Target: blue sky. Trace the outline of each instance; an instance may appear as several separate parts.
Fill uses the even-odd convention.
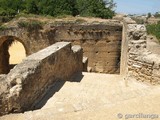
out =
[[[134,14],[140,14],[147,13],[149,12],[154,13],[158,11],[160,11],[160,0],[114,0],[114,1],[117,5],[116,12],[121,13],[132,14],[136,13]]]

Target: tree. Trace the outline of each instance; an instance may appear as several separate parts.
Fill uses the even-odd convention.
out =
[[[1,7],[0,11],[1,9],[0,13],[4,13],[3,14],[5,13],[6,16],[13,16],[17,14],[19,10],[25,9],[24,8],[24,1],[22,0],[14,0],[14,2],[11,0],[0,0],[0,9]]]
[[[148,13],[147,18],[149,18],[153,15],[151,13]]]
[[[75,16],[78,15],[85,16],[89,16],[105,18],[112,18],[113,14],[114,16],[114,12],[113,8],[115,7],[115,4],[113,0],[14,0],[14,3],[13,0],[0,0],[0,14],[3,15],[11,16],[16,14],[22,11],[26,11],[26,13],[38,14],[55,16],[64,15],[71,15]]]
[[[91,16],[95,17],[108,18],[112,18],[112,17],[114,14],[113,8],[115,7],[115,2],[114,4],[113,0],[105,0],[107,1],[101,0],[75,0],[77,1],[77,5],[78,13],[83,16]]]
[[[157,18],[158,17],[160,17],[160,12],[156,12],[154,16]]]
[[[68,15],[73,15],[75,14],[75,10],[74,8],[75,4],[75,0],[39,0],[39,5],[38,5],[40,9],[39,9],[41,14],[49,15],[54,16],[65,15],[63,14]]]
[[[37,0],[27,0],[26,3],[26,9],[28,13],[37,14],[39,14],[39,12]]]

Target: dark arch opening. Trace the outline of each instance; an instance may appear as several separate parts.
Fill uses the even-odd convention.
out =
[[[22,40],[18,39],[17,37],[11,36],[6,36],[1,38],[0,53],[0,74],[8,74],[10,70],[11,69],[16,65],[20,63],[22,60],[23,59],[26,57],[27,53],[24,43],[23,44]],[[21,49],[16,48],[11,48],[14,47],[19,47],[15,45],[18,43],[18,45],[23,45],[19,48],[23,48],[25,50],[23,50],[25,55],[21,55],[22,52]],[[20,59],[18,61],[18,62],[15,60],[13,63],[13,59]],[[21,57],[21,56],[26,56],[22,58]],[[15,50],[16,50],[17,49],[17,51],[12,51]]]

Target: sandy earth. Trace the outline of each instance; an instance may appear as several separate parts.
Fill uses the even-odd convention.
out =
[[[53,86],[47,93],[40,103],[40,109],[18,114],[12,114],[1,117],[0,116],[0,120],[153,120],[159,120],[160,116],[160,86],[154,86],[147,84],[139,82],[131,78],[126,85],[122,76],[118,75],[99,74],[93,73],[83,73],[78,75],[70,81],[57,81]],[[148,117],[142,116],[138,114],[148,115]],[[153,116],[150,119],[149,116]]]
[[[26,57],[25,50],[23,46],[20,42],[14,42],[9,49],[10,59],[10,64],[17,64],[21,62],[22,62],[22,60]]]

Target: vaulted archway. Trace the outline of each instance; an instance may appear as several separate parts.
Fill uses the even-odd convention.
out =
[[[9,73],[10,69],[11,69],[17,64],[21,62],[21,59],[23,59],[25,55],[26,56],[28,55],[28,51],[25,45],[22,40],[14,36],[4,36],[0,38],[0,74],[5,74]],[[20,46],[16,46],[14,45],[18,43],[18,45],[22,45]],[[11,48],[13,47],[15,46],[15,47],[20,47],[20,49],[18,48]],[[13,59],[17,60],[19,61],[14,61],[13,63]],[[17,49],[17,53],[15,50]],[[22,48],[24,49],[21,49]]]

